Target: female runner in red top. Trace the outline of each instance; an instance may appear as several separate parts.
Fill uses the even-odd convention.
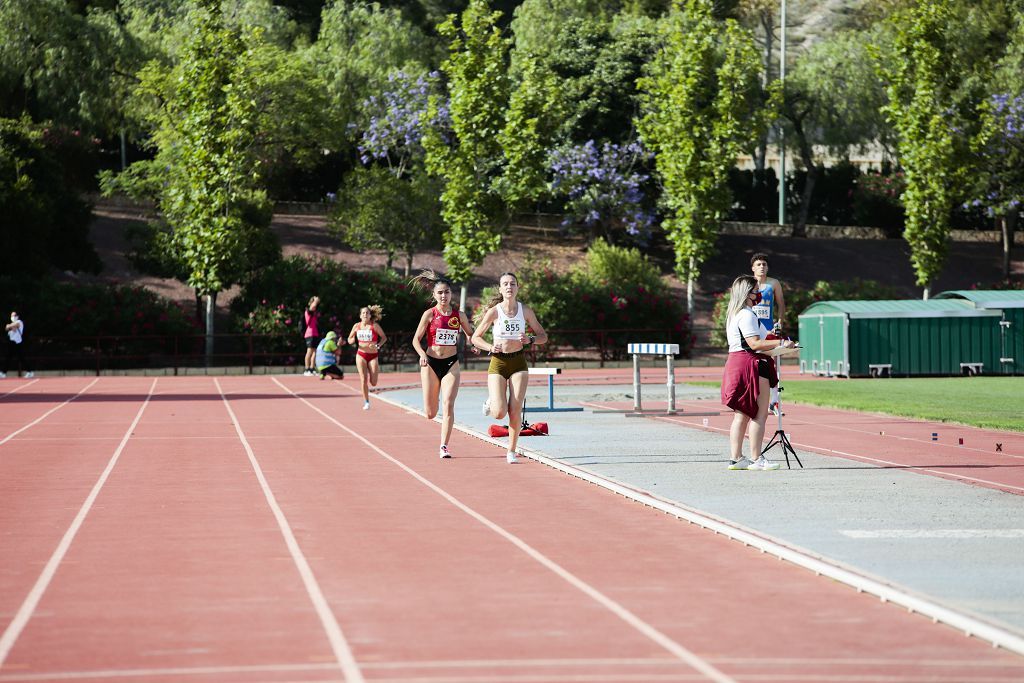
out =
[[[433,419],[438,413],[440,393],[443,404],[439,458],[451,458],[448,446],[454,422],[454,407],[460,380],[457,344],[460,333],[471,337],[473,330],[464,312],[457,310],[452,301],[452,282],[443,276],[427,269],[411,281],[430,290],[436,305],[422,315],[412,342],[413,347],[420,357],[421,375],[425,414],[428,419]],[[425,335],[427,339],[426,349],[420,344]]]
[[[360,322],[354,324],[348,336],[348,344],[358,344],[356,356],[356,365],[360,378],[362,395],[364,399],[363,409],[367,411],[370,407],[369,398],[369,386],[376,386],[379,375],[379,366],[378,355],[380,347],[386,343],[387,337],[379,323],[383,316],[381,305],[371,305],[360,308]]]

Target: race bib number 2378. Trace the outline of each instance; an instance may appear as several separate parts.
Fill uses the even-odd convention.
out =
[[[438,328],[435,333],[435,344],[439,346],[456,346],[459,329]]]

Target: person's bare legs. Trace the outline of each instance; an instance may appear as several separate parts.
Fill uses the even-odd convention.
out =
[[[454,421],[454,407],[459,388],[460,372],[459,363],[456,363],[440,382],[443,405],[443,413],[441,421],[441,445],[447,446],[453,429]]]
[[[356,357],[356,366],[360,379],[361,392],[365,403],[368,403],[369,398],[368,383],[368,374],[369,376],[368,364],[365,358],[357,354]]]
[[[304,365],[304,371],[315,370],[315,365],[314,361],[316,348],[307,347],[305,356]]]
[[[734,415],[730,430],[730,457],[733,462],[738,462],[742,457],[743,440],[750,418],[740,411],[734,409]]]
[[[761,454],[770,395],[768,379],[759,376],[759,390],[757,402],[758,409],[756,418],[751,419],[747,429],[749,441],[750,458],[751,462],[755,461]]]
[[[508,382],[501,374],[488,374],[488,404],[489,410],[488,415],[493,418],[498,419],[504,418],[508,412],[507,389]]]
[[[427,419],[432,419],[437,415],[438,409],[438,398],[440,386],[440,382],[430,365],[421,367],[421,380],[423,391],[423,400],[424,412]]]
[[[525,395],[528,384],[529,375],[527,371],[521,371],[513,374],[508,381],[508,404],[509,432],[509,452],[516,453],[519,437],[522,426],[522,415]]]
[[[366,363],[369,371],[369,385],[376,387],[379,377],[379,357],[375,357]]]

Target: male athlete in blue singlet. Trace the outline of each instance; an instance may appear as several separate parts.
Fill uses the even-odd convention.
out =
[[[751,307],[757,317],[760,325],[768,332],[775,330],[781,330],[785,307],[782,285],[777,279],[768,277],[768,256],[763,253],[756,253],[751,258],[751,268],[758,285],[761,296],[761,301]],[[772,413],[778,414],[779,408],[779,397],[778,388],[772,388],[769,403],[769,408]],[[781,358],[775,361],[781,364]]]
[[[753,274],[758,283],[761,300],[758,304],[753,306],[753,310],[760,324],[769,332],[777,326],[781,328],[785,307],[782,285],[777,279],[768,277],[768,256],[763,253],[755,253],[751,259],[751,266]]]

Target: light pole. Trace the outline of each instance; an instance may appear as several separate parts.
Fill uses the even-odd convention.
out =
[[[785,225],[785,190],[786,168],[785,152],[784,131],[781,121],[778,128],[778,142],[780,161],[779,186],[778,225]],[[781,0],[780,37],[780,82],[784,99],[785,93],[786,53],[786,0]]]

